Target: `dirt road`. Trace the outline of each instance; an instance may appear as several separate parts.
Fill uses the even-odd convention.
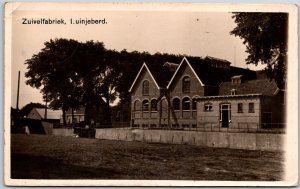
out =
[[[137,142],[114,141],[90,139],[41,135],[12,135],[12,150],[11,161],[12,178],[41,179],[152,179],[159,180],[163,179],[196,180],[238,180],[243,181],[262,180],[266,181],[275,180],[281,180],[283,175],[284,154],[280,152],[269,152],[200,147],[187,145],[153,144]]]

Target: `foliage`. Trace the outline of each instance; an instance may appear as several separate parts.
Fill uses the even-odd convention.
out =
[[[45,105],[44,105],[40,103],[31,103],[33,102],[26,104],[25,106],[20,109],[19,114],[21,117],[27,116],[33,108],[45,108]]]
[[[238,36],[244,40],[243,42],[246,46],[247,50],[245,51],[249,54],[246,60],[247,64],[253,64],[257,65],[259,63],[266,64],[266,68],[268,76],[276,81],[278,87],[282,88],[284,85],[284,81],[286,76],[286,72],[287,62],[286,63],[287,55],[287,36],[288,14],[284,13],[234,13],[233,17],[237,25],[231,32],[232,35]]]
[[[92,119],[91,115],[91,111],[94,107],[97,111],[101,108],[104,109],[104,124],[110,124],[111,116],[110,103],[114,102],[118,96],[121,104],[127,104],[130,100],[130,95],[128,91],[136,75],[144,62],[150,63],[160,69],[162,64],[168,61],[178,63],[182,60],[182,55],[163,54],[157,53],[152,55],[147,52],[136,52],[138,51],[129,52],[125,49],[120,52],[113,50],[109,50],[105,49],[104,44],[100,42],[88,41],[83,43],[75,40],[61,39],[55,39],[45,43],[45,47],[37,54],[33,55],[31,59],[26,60],[25,64],[27,65],[28,70],[24,75],[29,79],[25,82],[31,86],[40,89],[43,94],[43,98],[49,103],[50,108],[55,109],[62,109],[64,123],[66,122],[65,117],[65,111],[69,109],[75,110],[81,106],[85,106],[85,121]],[[201,59],[198,57],[187,57],[190,59]]]
[[[80,43],[74,40],[58,39],[54,39],[44,43],[45,47],[37,54],[33,55],[31,59],[26,60],[25,64],[27,64],[28,71],[24,75],[29,78],[26,82],[26,84],[39,89],[40,87],[43,94],[44,100],[50,102],[49,106],[54,109],[63,108],[64,125],[66,121],[65,118],[65,111],[69,108],[76,108],[79,104],[80,94],[76,93],[79,91],[78,86],[79,80],[77,76],[78,75],[75,69],[76,65],[80,60],[76,57],[78,49],[80,48]]]

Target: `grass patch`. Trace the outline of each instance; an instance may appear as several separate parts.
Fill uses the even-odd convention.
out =
[[[201,147],[189,145],[157,144],[134,142],[102,140],[80,138],[40,135],[24,135],[20,134],[11,136],[11,177],[15,179],[137,179],[166,180],[170,179],[181,180],[232,180],[265,181],[282,180],[284,156],[283,152],[271,152],[213,148]]]

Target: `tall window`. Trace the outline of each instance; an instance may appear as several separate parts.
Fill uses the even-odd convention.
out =
[[[249,113],[254,113],[254,103],[249,103]]]
[[[140,110],[140,101],[138,100],[137,99],[134,103],[134,111],[136,111]]]
[[[183,78],[182,81],[182,89],[183,93],[189,93],[190,91],[190,77],[187,76]]]
[[[149,111],[149,101],[147,100],[143,100],[142,105],[142,110],[145,111]]]
[[[206,103],[204,106],[204,111],[207,112],[212,111],[212,107],[213,107],[211,103]]]
[[[157,111],[157,100],[156,99],[152,99],[151,102],[151,111]]]
[[[238,103],[238,113],[243,113],[243,103]]]
[[[149,95],[149,81],[147,80],[146,79],[143,83],[143,95]]]
[[[178,98],[174,98],[172,102],[172,106],[174,110],[180,110],[180,100]]]
[[[184,97],[186,98],[183,98],[182,103],[182,109],[185,110],[190,110],[190,99],[188,97]]]
[[[197,100],[198,99],[194,98],[192,100],[192,110],[197,110]]]

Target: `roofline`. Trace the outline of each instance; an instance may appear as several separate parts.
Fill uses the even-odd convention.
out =
[[[178,64],[177,63],[169,62],[168,61],[163,64],[168,64],[176,66],[178,66]]]
[[[213,85],[206,85],[205,86],[213,87],[217,87],[219,86]]]
[[[273,94],[273,95],[277,95],[280,90],[278,87],[277,88]]]
[[[204,85],[194,70],[190,64],[186,57],[183,57],[183,58],[181,62],[176,70],[176,71],[173,75],[167,87],[168,90],[169,88],[172,83],[174,79],[177,74],[177,73],[181,67],[184,61],[185,60],[190,68],[191,68],[192,72],[194,73],[196,77],[199,81],[201,85],[201,86],[205,86]]]
[[[84,115],[84,113],[74,113],[73,115]],[[66,113],[66,115],[71,115],[73,114],[71,113]]]
[[[158,89],[160,89],[160,88],[152,74],[145,62],[144,61],[143,65],[139,71],[136,77],[129,90],[130,93],[137,80],[142,71],[143,68],[145,67],[149,73],[151,77],[154,81],[154,82]]]
[[[63,111],[60,109],[56,110],[50,109],[48,106],[47,109],[47,110],[54,111]],[[42,108],[38,108],[34,107],[33,109],[39,109],[44,110],[46,107]]]
[[[131,86],[129,90],[130,93],[133,87],[136,82],[136,81],[142,70],[145,65],[145,64],[144,62],[138,73],[136,77],[135,78],[135,79]]]
[[[246,94],[244,95],[230,95],[214,96],[207,96],[198,98],[201,100],[202,99],[206,99],[221,98],[230,98],[245,97],[259,97],[264,95],[260,94]]]
[[[205,58],[218,60],[221,61],[228,63],[232,64],[231,63],[231,62],[225,59],[218,58],[210,56],[207,55]]]

